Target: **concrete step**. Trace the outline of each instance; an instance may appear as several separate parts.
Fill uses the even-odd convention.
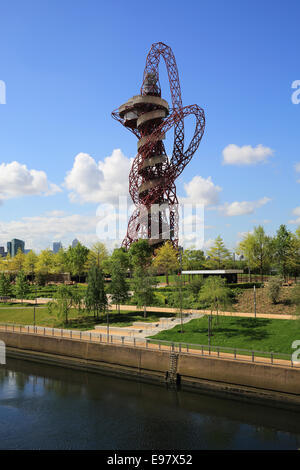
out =
[[[134,328],[151,329],[156,328],[161,325],[159,323],[147,322],[143,322],[137,321],[139,322],[134,322],[132,326]]]
[[[112,334],[122,336],[132,336],[136,333],[142,333],[142,329],[139,330],[130,328],[131,327],[109,327],[109,333]],[[107,326],[97,325],[95,328],[96,332],[101,333],[107,333]]]

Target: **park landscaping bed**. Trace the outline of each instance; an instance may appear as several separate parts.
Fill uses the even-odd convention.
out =
[[[281,289],[279,301],[275,304],[272,303],[268,296],[267,287],[256,289],[256,309],[257,313],[274,314],[293,314],[297,313],[297,309],[296,305],[292,304],[291,299],[291,295],[293,287],[282,287]],[[233,305],[233,310],[237,312],[252,313],[254,312],[254,295],[253,290],[244,290],[237,295],[235,301]]]

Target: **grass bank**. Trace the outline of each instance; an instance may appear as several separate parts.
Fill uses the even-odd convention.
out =
[[[85,313],[80,313],[75,309],[71,309],[69,313],[69,321],[66,323],[60,319],[53,315],[50,315],[47,307],[40,307],[36,309],[35,324],[39,326],[50,327],[75,329],[79,329],[83,331],[93,329],[96,325],[107,324],[107,316],[103,315],[99,316],[99,319]],[[152,312],[147,314],[147,318],[145,319],[142,312],[129,311],[122,311],[119,313],[116,311],[109,311],[109,322],[111,326],[120,326],[122,327],[131,326],[133,322],[138,321],[155,322],[161,317],[170,317],[174,315],[158,312]],[[11,323],[25,325],[32,325],[34,318],[34,311],[33,307],[10,306],[0,308],[0,323]]]
[[[213,321],[213,328],[211,340],[211,345],[260,351],[283,353],[289,354],[295,351],[291,346],[294,340],[300,340],[300,320],[294,320],[261,319],[237,317],[219,317],[218,325],[215,317]],[[208,317],[204,317],[199,319],[195,319],[183,325],[184,333],[180,333],[180,324],[169,330],[165,330],[150,338],[168,341],[195,344],[208,345]]]

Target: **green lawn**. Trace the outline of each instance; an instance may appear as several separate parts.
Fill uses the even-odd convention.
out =
[[[51,327],[58,327],[74,329],[79,329],[83,331],[93,329],[95,325],[106,324],[107,320],[106,315],[99,316],[99,319],[95,319],[93,315],[79,314],[76,309],[72,309],[69,314],[69,322],[66,324],[53,315],[50,315],[46,307],[38,307],[36,310],[36,325]],[[109,321],[111,326],[122,326],[124,327],[132,325],[133,322],[140,321],[155,322],[161,317],[173,316],[170,314],[155,312],[148,313],[145,320],[142,312],[130,311],[121,311],[121,313],[114,311],[109,311]],[[33,325],[33,307],[28,307],[14,306],[12,307],[0,308],[0,323],[12,323],[26,325]]]
[[[291,346],[294,340],[300,340],[300,320],[294,320],[260,319],[239,317],[219,317],[219,324],[216,323],[217,319],[213,319],[213,335],[211,338],[211,345],[260,351],[283,353],[291,354],[294,350]],[[156,339],[175,342],[206,345],[208,344],[208,317],[204,317],[199,319],[195,319],[183,325],[184,333],[180,334],[180,325],[175,326],[173,329],[163,331],[152,337]]]

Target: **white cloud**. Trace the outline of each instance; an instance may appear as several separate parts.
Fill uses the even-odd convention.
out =
[[[223,149],[223,164],[232,165],[251,165],[256,164],[260,162],[265,162],[269,157],[273,156],[274,152],[271,148],[264,146],[260,144],[255,147],[248,145],[242,146],[240,147],[234,144],[230,144]]]
[[[79,153],[75,158],[73,167],[67,175],[65,179],[65,185],[71,192],[69,196],[72,202],[112,203],[116,201],[119,196],[128,196],[128,177],[132,161],[125,156],[120,149],[114,149],[111,156],[106,157],[103,161],[96,162],[91,156],[85,153]]]
[[[293,209],[292,213],[298,218],[291,220],[289,220],[289,223],[294,224],[300,224],[300,206],[299,206],[294,209]]]
[[[16,161],[7,164],[2,162],[0,165],[0,199],[4,200],[29,195],[46,195],[44,196],[52,195],[62,190],[55,184],[49,182],[46,173],[43,171],[33,170],[35,169],[29,170],[27,166]]]
[[[272,199],[265,197],[257,201],[244,201],[240,202],[236,201],[232,203],[226,203],[221,206],[218,207],[218,210],[225,216],[236,216],[252,214],[254,210],[264,205],[270,201]]]
[[[83,215],[75,214],[62,216],[48,214],[32,217],[24,217],[19,220],[14,220],[6,222],[0,222],[0,242],[6,246],[6,242],[14,238],[18,238],[25,241],[25,249],[30,248],[38,251],[48,247],[52,248],[52,241],[62,240],[64,246],[68,246],[75,237],[84,243],[92,243],[98,240],[96,233],[96,226],[99,218],[95,216]]]
[[[196,204],[202,204],[206,206],[208,205],[217,204],[219,200],[219,192],[223,189],[212,182],[211,177],[209,177],[206,179],[196,174],[190,182],[184,184],[184,188],[186,192],[187,196],[186,198],[181,198],[181,202],[185,203]]]
[[[300,162],[299,162],[297,163],[296,163],[294,167],[296,172],[299,172],[300,174]]]

